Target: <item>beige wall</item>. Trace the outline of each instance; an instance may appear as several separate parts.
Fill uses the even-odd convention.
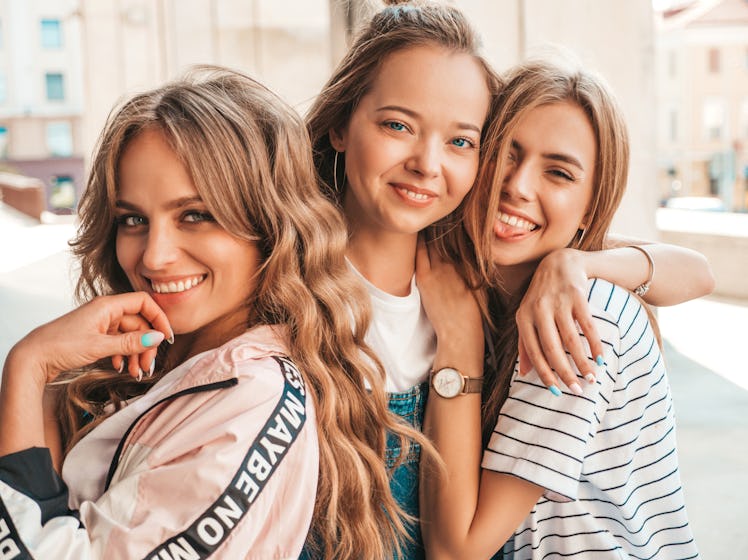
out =
[[[88,101],[83,134],[87,145],[92,148],[110,109],[115,102],[134,92],[154,87],[181,74],[191,65],[209,63],[225,65],[252,74],[297,107],[303,107],[321,86],[331,70],[329,20],[327,0],[139,0],[81,0],[83,16],[86,22],[84,39],[87,59],[86,96]]]
[[[626,235],[656,239],[658,234],[654,224],[654,213],[657,203],[655,145],[654,37],[652,8],[649,0],[563,0],[505,0],[501,2],[488,2],[477,0],[456,0],[456,4],[464,9],[483,35],[487,58],[501,71],[528,56],[538,56],[556,47],[569,51],[585,65],[603,75],[618,96],[628,123],[631,142],[631,162],[628,189],[613,225],[613,230]]]

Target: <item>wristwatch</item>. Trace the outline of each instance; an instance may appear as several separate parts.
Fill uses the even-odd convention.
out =
[[[435,371],[431,370],[430,377],[430,384],[436,394],[444,398],[453,398],[457,396],[472,393],[480,393],[482,389],[483,377],[471,378],[463,375],[456,369],[449,367],[445,367]]]

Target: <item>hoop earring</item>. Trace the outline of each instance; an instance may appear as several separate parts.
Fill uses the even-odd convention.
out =
[[[337,174],[338,176],[338,157],[341,152],[335,151],[333,171],[334,187],[336,192],[340,193],[341,189],[338,185]],[[343,164],[343,171],[344,169],[343,178],[343,186],[345,183],[345,168]]]

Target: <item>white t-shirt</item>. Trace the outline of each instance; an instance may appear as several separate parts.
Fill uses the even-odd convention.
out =
[[[365,336],[365,341],[372,349],[381,361],[386,373],[385,391],[390,392],[401,392],[409,390],[427,379],[432,366],[436,350],[436,335],[421,304],[420,294],[413,277],[409,295],[403,297],[390,294],[376,287],[370,282],[348,261],[349,266],[361,280],[369,293],[372,305],[372,319],[370,327]]]
[[[483,468],[520,477],[547,489],[541,498],[505,548],[509,558],[595,560],[649,558],[673,560],[699,557],[688,522],[678,469],[672,396],[660,350],[643,305],[628,292],[603,280],[591,280],[587,298],[604,348],[605,373],[599,373],[596,385],[590,386],[582,379],[583,397],[567,392],[556,398],[534,376],[518,377],[516,369],[508,397],[483,457]]]

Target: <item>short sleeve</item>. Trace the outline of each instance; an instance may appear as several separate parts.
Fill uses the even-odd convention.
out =
[[[621,340],[617,318],[591,300],[591,311],[604,348],[604,371],[599,371],[595,385],[590,385],[581,375],[569,357],[570,365],[577,374],[584,394],[579,397],[564,387],[560,397],[554,396],[541,382],[534,372],[520,378],[516,365],[507,400],[501,409],[497,424],[484,452],[482,464],[483,468],[525,479],[546,489],[545,496],[551,500],[563,501],[576,499],[583,466],[592,442],[605,414],[616,384]],[[580,330],[580,334],[589,358],[589,347]]]

